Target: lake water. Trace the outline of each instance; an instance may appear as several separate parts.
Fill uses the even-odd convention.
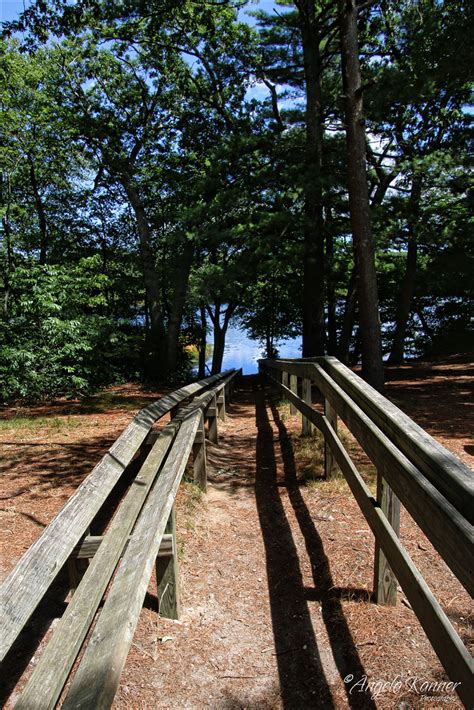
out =
[[[263,358],[263,347],[255,341],[249,339],[245,332],[234,326],[230,325],[227,332],[223,363],[223,370],[232,369],[242,369],[244,375],[255,374],[258,372],[258,359]],[[301,357],[301,338],[296,338],[290,340],[280,341],[277,345],[279,352],[279,357],[284,358],[297,358]],[[208,336],[208,342],[212,344],[212,332]],[[207,363],[210,367],[211,360]]]

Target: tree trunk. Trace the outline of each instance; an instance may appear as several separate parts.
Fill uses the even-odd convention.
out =
[[[151,230],[146,216],[145,209],[137,190],[128,174],[121,174],[121,181],[134,212],[136,220],[139,239],[139,248],[150,319],[150,323],[146,369],[149,377],[153,380],[162,379],[167,373],[162,369],[165,364],[165,335],[161,302],[161,291],[158,273],[156,269],[154,256],[151,246]]]
[[[357,300],[356,275],[353,269],[349,282],[343,319],[337,350],[337,357],[345,364],[349,364],[349,358],[350,346],[354,325],[356,312]]]
[[[199,351],[199,364],[198,375],[199,379],[205,378],[206,374],[206,358],[207,336],[207,331],[206,312],[205,307],[201,306],[200,308],[201,330],[200,342]]]
[[[181,255],[178,256],[179,262],[179,267],[176,274],[169,319],[166,340],[166,368],[168,372],[173,373],[176,371],[178,365],[179,345],[179,339],[184,307],[186,299],[189,277],[191,269],[194,252],[194,247],[192,242],[186,239]]]
[[[213,323],[214,342],[213,345],[213,355],[211,371],[212,375],[220,373],[222,371],[222,367],[225,345],[225,338],[230,320],[236,308],[236,304],[228,304],[224,314],[224,319],[221,326],[220,317],[222,313],[221,308],[221,304],[217,302],[215,305],[215,309],[214,313],[208,306],[207,310]]]
[[[327,350],[329,355],[335,355],[337,348],[336,306],[336,288],[334,270],[334,242],[333,235],[328,232],[326,235],[326,273],[327,293],[328,315],[327,321],[328,331],[328,343]]]
[[[417,232],[422,184],[422,175],[415,175],[413,179],[409,203],[407,255],[405,272],[401,283],[397,301],[396,322],[393,342],[389,360],[389,364],[401,364],[404,359],[405,342],[408,322],[415,288],[417,264]]]
[[[345,99],[347,157],[349,203],[357,279],[362,362],[362,375],[375,389],[382,390],[384,380],[377,284],[367,179],[365,136],[361,79],[358,53],[357,12],[355,0],[339,0],[339,14],[340,22],[342,67]]]
[[[40,252],[39,263],[42,265],[46,264],[48,248],[48,231],[45,211],[42,199],[39,191],[33,157],[28,153],[28,161],[30,169],[30,177],[32,189],[34,197],[40,230]]]
[[[324,354],[325,340],[324,300],[324,220],[323,213],[322,166],[323,129],[321,79],[321,64],[319,48],[320,39],[314,0],[302,0],[298,4],[301,26],[306,94],[306,158],[304,191],[305,203],[303,285],[303,357],[310,357]]]

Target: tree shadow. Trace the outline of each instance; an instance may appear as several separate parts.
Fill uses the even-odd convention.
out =
[[[275,407],[271,406],[272,415],[279,432],[286,490],[304,539],[313,574],[314,591],[304,586],[296,547],[291,528],[280,497],[280,488],[277,473],[274,438],[263,391],[256,393],[256,422],[258,430],[256,460],[256,481],[255,485],[257,504],[265,547],[271,611],[283,705],[290,710],[309,707],[332,708],[334,704],[324,671],[308,606],[311,598],[320,601],[322,617],[331,646],[332,654],[341,678],[361,678],[365,673],[342,610],[341,599],[344,590],[334,588],[329,566],[322,542],[300,491],[296,475],[296,468],[290,439]],[[375,710],[375,704],[367,693],[350,694],[350,688],[345,686],[349,706],[356,709]]]

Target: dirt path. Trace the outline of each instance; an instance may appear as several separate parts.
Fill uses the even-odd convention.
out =
[[[182,531],[185,553],[181,568],[184,590],[183,616],[179,622],[157,620],[153,611],[144,609],[114,708],[124,708],[266,709],[427,707],[420,690],[408,687],[408,678],[416,678],[411,684],[442,681],[444,674],[414,615],[404,603],[401,592],[397,609],[385,609],[369,603],[372,580],[372,539],[367,526],[343,484],[303,485],[293,446],[299,420],[270,403],[254,378],[246,378],[220,432],[220,445],[208,449],[212,468],[209,492],[196,514],[194,529]],[[463,618],[470,602],[456,581],[457,599],[453,602],[452,576],[434,552],[436,576],[445,575],[445,585],[438,585],[441,597],[447,599],[452,615]],[[405,535],[412,552],[426,554],[429,544],[409,522],[404,520]],[[374,683],[387,683],[383,693],[366,691],[365,675]],[[461,707],[452,691],[448,697],[450,707]]]
[[[223,710],[323,709],[462,708],[456,696],[439,685],[424,698],[426,685],[447,681],[440,665],[401,590],[396,609],[371,604],[373,538],[344,482],[309,481],[306,476],[321,476],[321,446],[316,439],[300,439],[301,418],[289,414],[288,406],[275,404],[254,378],[244,378],[222,426],[218,446],[208,445],[210,490],[194,508],[190,504],[190,486],[179,495],[178,519],[183,607],[179,623],[157,617],[155,588],[152,580],[115,702],[114,710],[204,709]],[[13,542],[1,563],[5,574],[32,540],[59,508],[88,471],[90,457],[98,457],[131,417],[126,408],[110,413],[62,412],[52,441],[44,435],[38,460],[24,459],[23,452],[34,444],[32,433],[5,431],[4,438],[12,457],[4,463],[1,540]],[[400,532],[403,542],[466,643],[472,641],[472,605],[470,599],[410,518],[404,513]],[[415,377],[411,384],[406,371],[389,385],[406,411],[423,405],[428,428],[446,445],[471,462],[467,416],[456,419],[456,432],[451,432],[448,412],[426,398],[434,379]],[[465,396],[466,368],[458,372],[457,388],[447,381],[444,405],[449,408]],[[359,467],[370,481],[371,471],[362,453],[348,440]],[[64,605],[56,603],[49,608],[49,621],[60,614]],[[11,708],[24,681],[20,681],[5,707]],[[28,675],[39,653],[32,642]],[[441,370],[435,391],[444,386],[445,372]],[[77,465],[71,465],[70,451],[78,451]],[[62,425],[62,416],[74,419],[74,426]],[[15,450],[23,454],[17,462]]]

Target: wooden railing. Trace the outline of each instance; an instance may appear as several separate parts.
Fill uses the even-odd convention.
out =
[[[2,624],[0,647],[0,662],[8,656],[25,625],[64,565],[68,564],[74,595],[40,658],[15,707],[24,710],[54,708],[60,696],[106,591],[110,584],[106,598],[62,706],[66,708],[108,708],[112,705],[153,569],[156,565],[159,610],[162,616],[178,618],[179,602],[174,506],[175,497],[189,458],[193,452],[194,480],[204,491],[206,487],[205,436],[217,443],[217,419],[225,417],[225,403],[240,372],[230,371],[203,380],[180,389],[141,410],[60,512],[26,553],[0,588],[0,609]],[[140,467],[103,535],[89,535],[90,526],[120,480],[137,454]],[[78,559],[92,559],[81,580],[76,569]],[[152,430],[153,424],[167,413],[171,415],[171,423],[158,430]]]
[[[387,399],[377,392],[333,356],[300,360],[260,360],[260,370],[289,402],[293,412],[301,411],[303,433],[309,433],[313,424],[323,433],[325,442],[325,477],[335,476],[338,465],[375,537],[376,547],[374,569],[374,598],[380,603],[395,604],[398,581],[449,677],[458,684],[456,690],[467,708],[474,700],[473,660],[448,618],[399,540],[400,504],[404,506],[468,592],[474,594],[473,564],[474,560],[474,480],[472,471],[444,448]],[[377,468],[377,495],[372,495],[337,434],[337,417],[342,419]],[[312,385],[316,387],[324,399],[324,414],[312,407]]]

